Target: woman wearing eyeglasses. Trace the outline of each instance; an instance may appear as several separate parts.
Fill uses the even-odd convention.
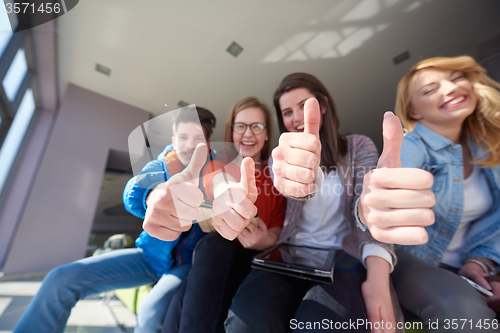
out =
[[[257,209],[258,217],[254,223],[250,223],[241,231],[229,230],[230,226],[216,216],[212,218],[213,225],[218,232],[207,235],[196,246],[191,270],[189,276],[179,289],[170,306],[164,323],[163,332],[224,332],[223,324],[228,312],[232,299],[241,283],[250,271],[251,260],[254,255],[276,243],[284,221],[286,206],[286,199],[274,188],[267,162],[270,155],[270,138],[272,137],[271,114],[267,106],[254,97],[249,97],[235,103],[226,120],[225,142],[232,142],[243,158],[250,157],[255,162],[255,181],[257,197],[254,204]],[[221,189],[219,179],[240,181],[240,167],[230,163],[223,168],[224,175],[219,172],[212,173],[203,177],[203,184],[208,198],[213,199],[226,189],[224,184]],[[234,241],[228,240],[220,235],[236,234]]]

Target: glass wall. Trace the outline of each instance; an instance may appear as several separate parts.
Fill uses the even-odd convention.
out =
[[[0,82],[3,82],[0,86],[0,196],[3,191],[21,149],[23,141],[29,132],[29,126],[36,111],[35,97],[33,92],[34,84],[34,69],[28,62],[30,46],[30,38],[28,32],[24,31],[13,33],[5,6],[0,6]],[[17,17],[9,17],[14,23],[17,27]]]

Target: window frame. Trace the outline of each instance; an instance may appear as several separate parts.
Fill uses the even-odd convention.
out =
[[[12,168],[8,172],[9,176],[15,168],[16,162],[19,158],[23,149],[26,138],[30,135],[30,128],[37,117],[37,113],[39,106],[36,85],[36,71],[33,51],[33,42],[28,30],[24,28],[23,20],[18,14],[18,25],[11,38],[0,56],[0,81],[2,83],[18,51],[23,48],[25,55],[28,69],[17,91],[13,101],[9,100],[5,91],[3,84],[0,84],[0,116],[1,120],[0,129],[0,150],[1,150],[13,122],[22,100],[28,89],[32,89],[35,99],[35,110],[27,131],[20,146]],[[2,201],[1,199],[8,190],[8,185],[6,182],[0,190],[0,206]]]

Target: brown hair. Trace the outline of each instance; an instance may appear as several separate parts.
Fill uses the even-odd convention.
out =
[[[199,122],[203,129],[206,141],[210,140],[210,138],[216,125],[216,119],[213,113],[207,109],[198,106],[194,109],[190,108],[185,111],[182,111],[176,116],[173,127],[174,135],[180,123],[187,123],[192,122],[196,124]]]
[[[312,75],[304,73],[293,73],[285,77],[281,82],[274,94],[274,103],[279,127],[281,133],[288,132],[284,124],[279,101],[282,95],[294,89],[301,88],[306,88],[312,94],[313,94],[320,104],[320,108],[325,108],[326,112],[322,116],[322,124],[319,133],[322,146],[321,155],[321,165],[329,169],[338,165],[347,152],[347,142],[345,137],[338,132],[340,124],[333,101],[333,99],[326,88],[317,78]]]
[[[411,97],[409,93],[409,87],[416,73],[427,68],[437,68],[463,72],[465,77],[470,81],[478,97],[478,103],[474,112],[464,121],[462,133],[466,139],[470,139],[474,141],[481,147],[485,148],[488,155],[486,158],[474,162],[483,164],[487,167],[492,167],[500,164],[500,91],[500,84],[490,78],[486,74],[486,70],[477,63],[472,57],[466,56],[460,56],[458,57],[439,57],[431,58],[421,61],[414,66],[407,75],[402,78],[398,84],[395,111],[408,131],[412,131],[416,120],[411,118],[408,113],[411,109]]]
[[[252,107],[256,107],[261,109],[265,117],[266,127],[268,138],[263,147],[260,155],[263,162],[269,158],[270,152],[270,144],[272,136],[272,120],[271,113],[266,105],[254,97],[247,97],[235,103],[231,110],[226,119],[226,125],[224,141],[227,142],[233,142],[232,129],[232,124],[237,114],[241,111],[247,108]]]

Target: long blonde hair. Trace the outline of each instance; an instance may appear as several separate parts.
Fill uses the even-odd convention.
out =
[[[465,76],[471,83],[478,97],[478,103],[475,111],[464,120],[463,133],[466,139],[475,141],[480,147],[485,148],[489,156],[473,163],[482,164],[487,167],[492,167],[500,165],[500,90],[500,83],[493,80],[486,75],[486,70],[475,61],[472,57],[466,56],[460,56],[458,57],[439,57],[431,58],[421,61],[414,66],[407,75],[402,78],[398,84],[395,111],[406,130],[412,131],[416,121],[409,116],[409,112],[411,108],[411,97],[409,93],[409,87],[416,73],[421,70],[430,67],[463,72]]]

